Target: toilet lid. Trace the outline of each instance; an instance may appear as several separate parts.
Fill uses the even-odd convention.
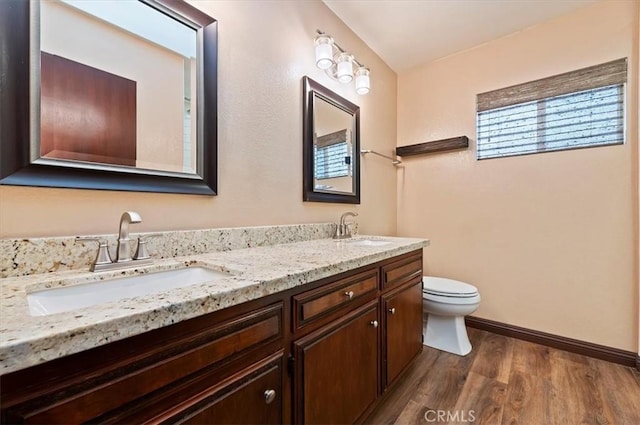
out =
[[[424,292],[436,295],[440,295],[458,297],[470,297],[475,296],[479,293],[475,286],[462,282],[450,279],[437,277],[425,276],[423,279]]]

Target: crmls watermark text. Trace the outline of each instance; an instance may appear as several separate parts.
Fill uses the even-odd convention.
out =
[[[427,410],[424,415],[425,420],[430,423],[439,422],[463,422],[473,423],[476,419],[474,410],[458,410],[454,411],[444,410]]]

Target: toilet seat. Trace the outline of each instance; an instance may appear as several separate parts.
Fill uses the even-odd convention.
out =
[[[450,279],[426,276],[423,279],[423,299],[435,302],[446,304],[471,305],[480,302],[480,296],[476,287],[466,283]]]
[[[478,296],[478,291],[475,286],[462,282],[450,279],[426,276],[423,279],[423,293],[441,297],[470,298]]]
[[[467,305],[478,304],[481,299],[479,294],[474,294],[476,295],[462,297],[458,296],[432,294],[428,292],[423,292],[423,300],[435,302],[444,304],[463,305]]]
[[[425,294],[429,294],[438,296],[442,296],[456,298],[469,298],[474,297],[479,294],[478,293],[478,292],[467,294],[462,294],[446,292],[435,291],[433,290],[423,289],[423,293]]]

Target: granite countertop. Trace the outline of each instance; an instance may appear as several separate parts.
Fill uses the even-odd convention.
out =
[[[298,286],[428,246],[428,240],[408,238],[359,236],[351,240],[341,241],[323,239],[209,253],[157,260],[151,265],[132,270],[91,273],[87,270],[75,270],[0,279],[0,375],[11,372],[138,334]],[[215,281],[102,304],[47,316],[30,316],[26,294],[48,288],[93,282],[112,278],[194,266],[198,265],[228,272],[229,276]],[[361,246],[348,242],[358,239],[383,239],[392,243],[378,246]]]

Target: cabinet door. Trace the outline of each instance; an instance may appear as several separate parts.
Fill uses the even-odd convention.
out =
[[[376,399],[378,391],[378,349],[379,335],[377,302],[374,301],[350,313],[341,319],[295,342],[294,347],[296,369],[295,382],[296,423],[317,424],[343,424],[354,423]]]
[[[419,279],[408,286],[396,292],[391,293],[383,298],[385,321],[386,348],[385,357],[386,386],[393,382],[414,357],[422,350],[422,332],[423,328],[422,299],[422,281]]]

